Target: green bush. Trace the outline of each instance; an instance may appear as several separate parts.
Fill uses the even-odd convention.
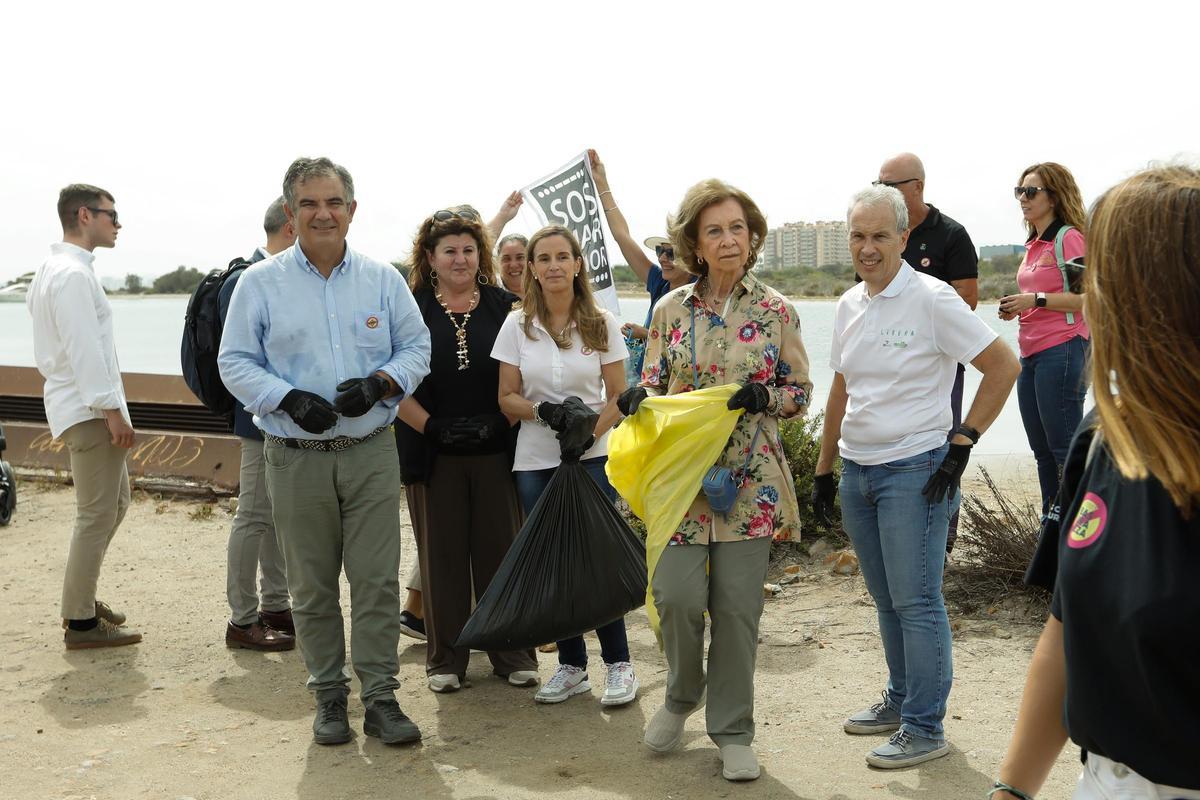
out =
[[[835,500],[835,508],[830,527],[819,524],[812,510],[811,498],[817,461],[819,457],[823,423],[823,414],[818,413],[780,421],[780,434],[785,456],[790,467],[798,500],[802,535],[809,538],[814,535],[830,537],[840,543],[846,542],[847,538],[842,529],[840,501]],[[834,475],[840,474],[841,466],[840,458],[835,458]]]

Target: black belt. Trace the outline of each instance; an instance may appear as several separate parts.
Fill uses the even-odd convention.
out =
[[[383,432],[388,430],[390,426],[381,426],[365,436],[356,438],[341,436],[331,439],[307,439],[280,437],[264,432],[263,436],[266,442],[290,448],[297,449],[330,452],[344,451],[373,438]]]

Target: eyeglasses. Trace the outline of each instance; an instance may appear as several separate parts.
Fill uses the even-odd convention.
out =
[[[84,207],[91,212],[96,214],[101,213],[107,214],[110,218],[113,225],[118,224],[118,212],[114,209],[106,209],[91,207]]]
[[[665,254],[668,260],[674,260],[674,252],[673,247],[670,246],[656,245],[654,249],[657,257],[661,257]]]
[[[872,183],[877,186],[881,185],[894,188],[904,184],[920,180],[919,177],[897,181],[874,180]]]
[[[1036,196],[1038,192],[1049,191],[1049,190],[1042,187],[1038,187],[1030,186],[1026,187],[1022,186],[1018,186],[1013,188],[1014,197],[1019,200],[1023,195],[1026,199],[1031,200]]]
[[[466,210],[455,210],[455,211],[443,209],[435,212],[432,216],[433,221],[444,222],[451,220],[456,217],[469,221],[478,221],[479,217],[474,212]]]

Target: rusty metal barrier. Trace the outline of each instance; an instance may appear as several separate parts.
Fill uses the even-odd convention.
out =
[[[240,439],[232,434],[228,420],[212,413],[196,400],[180,376],[132,373],[122,375],[136,437],[128,459],[130,475],[146,479],[177,479],[224,491],[237,491],[240,463]],[[69,455],[64,444],[51,436],[46,420],[42,398],[43,378],[35,368],[0,366],[0,416],[8,441],[5,459],[18,468],[69,472]]]

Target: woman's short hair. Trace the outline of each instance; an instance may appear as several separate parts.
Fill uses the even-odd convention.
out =
[[[1085,314],[1092,333],[1091,375],[1100,428],[1107,446],[1123,476],[1142,479],[1150,473],[1161,482],[1185,516],[1190,516],[1200,498],[1200,308],[1200,169],[1182,165],[1152,167],[1117,184],[1097,200],[1090,216],[1085,276]]]
[[[495,249],[497,256],[507,244],[516,243],[520,245],[523,251],[527,249],[528,245],[528,238],[521,234],[510,234],[503,237],[498,241]]]
[[[750,251],[745,267],[747,271],[753,267],[765,242],[768,230],[765,216],[754,201],[743,191],[718,179],[706,179],[688,189],[676,213],[668,218],[668,235],[674,247],[677,263],[690,273],[703,276],[707,274],[708,264],[699,262],[697,250],[700,214],[707,208],[730,199],[736,200],[742,208],[750,233]]]
[[[479,273],[489,284],[496,285],[497,280],[490,234],[476,212],[473,219],[455,214],[444,220],[437,220],[432,214],[421,223],[413,242],[410,258],[409,286],[414,291],[431,284],[432,267],[428,257],[441,239],[448,235],[469,234],[475,240],[478,252]],[[471,206],[456,206],[450,211],[472,213]]]
[[[1086,229],[1086,213],[1080,191],[1071,172],[1063,165],[1053,162],[1040,162],[1027,167],[1021,174],[1018,183],[1019,186],[1030,173],[1037,173],[1043,188],[1049,192],[1049,196],[1053,204],[1056,218],[1084,233]],[[1025,223],[1029,237],[1036,236],[1035,226],[1026,219]]]

